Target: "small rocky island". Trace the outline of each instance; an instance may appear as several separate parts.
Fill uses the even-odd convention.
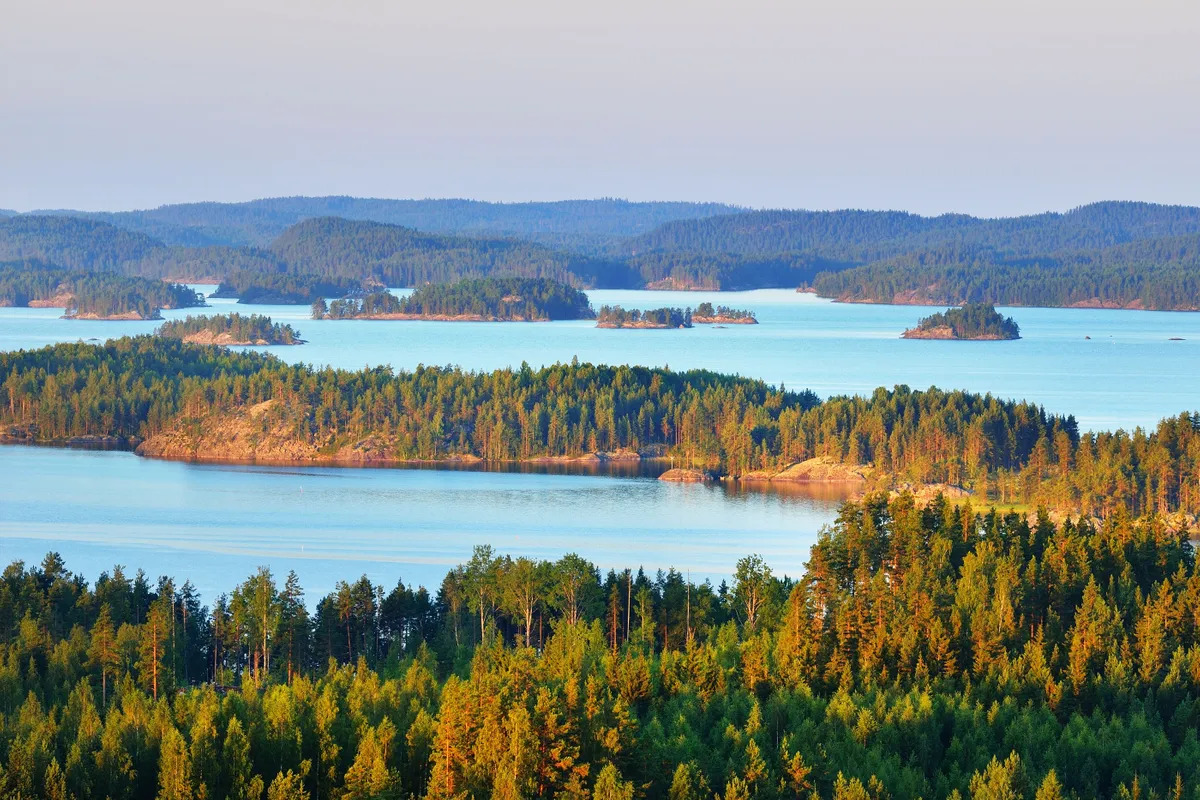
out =
[[[753,311],[734,309],[724,306],[714,307],[710,302],[704,302],[699,304],[692,313],[692,322],[696,324],[718,324],[722,325],[735,324],[759,324]]]
[[[657,329],[691,328],[693,323],[691,309],[663,308],[645,310],[633,309],[627,310],[619,306],[602,306],[597,316],[597,327],[612,329],[628,328]]]
[[[273,322],[269,316],[231,314],[204,316],[189,316],[183,320],[175,320],[164,323],[156,332],[159,336],[179,339],[191,343],[215,345],[244,346],[296,345],[303,343],[297,331],[289,325]]]
[[[313,319],[428,320],[451,321],[538,321],[590,319],[595,317],[586,293],[551,280],[510,277],[464,279],[452,284],[431,284],[420,287],[404,299],[385,291],[372,292],[359,297],[348,297],[332,301],[328,305],[321,299],[312,304]]]
[[[1005,317],[998,313],[992,304],[972,303],[930,315],[920,320],[915,327],[904,332],[901,338],[912,339],[931,339],[968,341],[1013,340],[1020,338],[1019,325],[1010,317]]]

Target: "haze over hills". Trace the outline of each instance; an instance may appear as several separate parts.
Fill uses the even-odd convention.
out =
[[[205,202],[162,206],[154,209],[117,212],[91,212],[67,210],[33,211],[32,215],[74,216],[102,221],[124,229],[148,234],[169,245],[195,246],[212,245],[267,245],[289,227],[306,219],[331,216],[400,225],[430,232],[518,238],[577,249],[597,248],[610,244],[612,240],[648,232],[664,222],[739,212],[740,208],[728,204],[677,202],[633,202],[617,199],[575,200],[548,202],[495,203],[463,199],[388,199],[329,196],[269,198],[239,203]]]
[[[768,287],[812,287],[822,295],[850,301],[943,304],[982,302],[1013,305],[1092,305],[1189,310],[1200,308],[1200,208],[1128,202],[1095,203],[1066,212],[991,219],[953,214],[931,217],[895,211],[745,211],[715,204],[643,203],[609,200],[522,204],[334,198],[286,198],[241,204],[196,204],[106,215],[124,225],[158,226],[169,235],[161,238],[104,221],[97,215],[21,215],[0,220],[0,260],[39,259],[64,268],[197,281],[222,281],[236,275],[230,286],[265,289],[284,281],[291,295],[316,279],[409,286],[491,275],[548,278],[580,288],[746,289]],[[461,231],[449,233],[375,220],[347,218],[346,214],[388,216]],[[331,208],[343,214],[310,217],[283,227],[284,221]],[[217,240],[263,242],[253,247],[210,243]],[[489,225],[510,227],[509,234],[484,234]],[[211,242],[200,247],[178,244],[187,238]],[[683,213],[702,214],[691,219],[661,219]]]

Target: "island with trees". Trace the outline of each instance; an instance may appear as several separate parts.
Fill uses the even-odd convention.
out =
[[[693,322],[690,309],[670,308],[666,307],[646,310],[634,309],[627,310],[620,306],[606,306],[601,307],[596,318],[598,328],[617,329],[627,328],[640,329],[672,329],[691,328]]]
[[[759,324],[754,311],[735,309],[722,305],[715,306],[709,302],[701,302],[691,314],[691,321],[696,324],[717,324],[721,325],[736,324]]]
[[[915,327],[904,332],[901,338],[971,341],[1015,340],[1020,338],[1019,325],[1010,317],[1005,317],[997,312],[992,304],[972,303],[922,318]]]
[[[273,322],[269,316],[261,315],[230,314],[189,316],[182,320],[174,320],[164,323],[155,333],[160,336],[179,339],[185,342],[210,345],[243,346],[298,345],[304,342],[290,325]]]
[[[144,278],[123,276],[115,273],[71,271],[59,269],[41,262],[27,261],[0,265],[0,306],[65,308],[64,318],[98,320],[161,320],[160,309],[204,306],[204,299],[187,286]]]
[[[372,292],[362,296],[337,299],[327,305],[322,301],[313,302],[313,318],[344,319],[471,321],[542,321],[590,319],[595,316],[586,294],[562,283],[543,278],[509,277],[467,278],[451,284],[432,284],[421,286],[406,297],[400,298],[388,292]]]

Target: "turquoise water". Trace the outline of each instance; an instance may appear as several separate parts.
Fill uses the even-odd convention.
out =
[[[735,494],[718,487],[664,484],[649,478],[434,470],[305,468],[289,469],[206,466],[145,460],[129,454],[11,447],[0,447],[0,561],[38,560],[51,548],[63,553],[69,567],[92,578],[115,563],[194,581],[208,600],[265,563],[279,573],[295,568],[312,596],[328,591],[336,581],[366,574],[375,580],[435,584],[478,543],[490,543],[501,552],[552,558],[574,549],[605,568],[672,567],[716,580],[728,576],[737,557],[761,552],[779,573],[798,574],[820,527],[834,519],[839,499],[772,492]],[[238,310],[292,323],[309,343],[299,347],[268,348],[286,360],[351,368],[378,365],[455,364],[478,370],[579,360],[714,369],[829,394],[869,392],[878,386],[961,388],[1039,402],[1052,412],[1074,413],[1084,429],[1153,426],[1161,417],[1200,407],[1200,314],[1095,310],[1003,309],[1021,324],[1023,339],[1013,342],[907,341],[898,337],[929,309],[838,304],[787,290],[736,293],[589,292],[593,303],[643,308],[711,302],[756,310],[761,325],[683,330],[600,330],[591,322],[491,323],[311,321],[306,306],[243,306],[215,299],[208,309],[163,312],[167,318]],[[32,348],[55,342],[152,332],[156,323],[61,320],[57,309],[0,309],[0,349]]]
[[[1084,429],[1153,426],[1160,418],[1200,407],[1200,314],[1076,309],[1002,309],[1017,319],[1024,338],[1013,342],[955,342],[902,340],[898,335],[931,310],[917,307],[840,304],[785,289],[735,293],[612,291],[589,291],[594,306],[619,303],[627,307],[693,306],[703,301],[756,310],[761,325],[683,330],[603,330],[586,321],[542,323],[311,321],[308,306],[239,306],[232,301],[211,300],[212,308],[163,312],[166,317],[235,310],[268,314],[297,328],[309,343],[299,347],[266,348],[284,359],[351,368],[384,364],[407,369],[423,363],[485,369],[572,360],[711,369],[812,390],[820,394],[867,393],[879,386],[960,388],[1039,402],[1053,412],[1075,414]],[[61,320],[56,309],[0,309],[0,350],[36,347],[54,342],[151,332],[157,323]]]
[[[673,567],[698,579],[728,577],[737,559],[751,552],[762,553],[777,572],[798,575],[819,530],[836,512],[837,498],[763,492],[730,493],[719,486],[682,485],[645,478],[417,469],[275,468],[201,465],[143,459],[128,453],[0,445],[4,479],[0,484],[0,549],[5,564],[15,559],[38,563],[49,549],[62,553],[69,568],[92,579],[115,564],[144,569],[152,579],[163,574],[191,580],[209,601],[265,564],[281,575],[294,568],[312,600],[331,590],[337,581],[365,575],[391,586],[400,578],[436,589],[448,569],[467,560],[474,544],[491,544],[499,553],[554,559],[575,550],[606,569]]]

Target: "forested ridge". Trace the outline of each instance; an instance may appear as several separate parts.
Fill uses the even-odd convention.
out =
[[[489,213],[467,201],[448,201],[436,211],[374,213],[391,202],[338,198],[295,198],[244,205],[240,225],[265,225],[271,235],[247,234],[245,246],[231,247],[219,235],[160,239],[101,222],[105,215],[0,217],[0,259],[38,258],[71,269],[105,270],[152,277],[222,279],[241,276],[227,285],[256,286],[288,274],[292,283],[310,285],[321,278],[339,283],[405,286],[449,282],[469,277],[512,276],[546,278],[581,288],[737,289],[812,286],[824,296],[850,300],[936,304],[1093,305],[1189,310],[1200,308],[1200,208],[1127,202],[1096,203],[1069,211],[990,220],[952,213],[934,218],[891,211],[742,211],[719,214],[720,206],[695,206],[699,218],[669,218],[690,208],[687,204],[623,204],[617,201],[516,210],[520,203],[491,209],[501,218],[526,220],[510,228],[488,228]],[[222,204],[158,209],[204,228],[209,211],[221,218]],[[576,208],[582,217],[572,223],[562,215]],[[250,292],[249,297],[297,296]]]
[[[431,591],[401,582],[344,581],[325,597],[307,598],[298,579],[262,569],[218,598],[199,598],[191,584],[113,569],[90,584],[51,553],[38,567],[14,562],[0,577],[0,788],[9,796],[317,798],[502,797],[687,800],[772,798],[1190,798],[1200,787],[1200,573],[1188,538],[1157,521],[1115,516],[1102,525],[976,511],[936,499],[926,507],[880,495],[844,506],[835,525],[822,533],[801,576],[779,576],[757,555],[732,564],[730,582],[693,584],[677,570],[601,569],[573,553],[550,562],[501,555],[482,545]]]
[[[147,279],[108,273],[62,270],[37,261],[28,260],[0,264],[0,306],[23,307],[40,303],[63,303],[68,316],[82,316],[107,317],[134,314],[143,319],[156,319],[161,308],[181,308],[204,305],[203,299],[186,286]]]
[[[113,340],[103,345],[63,344],[36,350],[0,354],[0,423],[11,438],[51,442],[78,436],[108,436],[140,441],[165,433],[185,442],[226,419],[245,419],[248,407],[267,403],[253,419],[251,433],[265,444],[275,441],[296,444],[316,458],[369,448],[384,460],[440,460],[467,456],[493,462],[627,450],[665,450],[680,463],[735,477],[756,470],[779,470],[814,456],[875,467],[882,481],[964,485],[982,499],[1047,505],[1063,511],[1108,517],[1121,509],[1133,514],[1200,511],[1200,414],[1186,413],[1162,421],[1154,431],[1079,432],[1074,418],[1049,414],[1037,405],[959,391],[879,389],[869,396],[818,398],[811,392],[779,389],[758,381],[706,372],[575,364],[474,373],[448,367],[422,367],[410,372],[381,367],[350,372],[286,364],[274,358],[148,336]]]

